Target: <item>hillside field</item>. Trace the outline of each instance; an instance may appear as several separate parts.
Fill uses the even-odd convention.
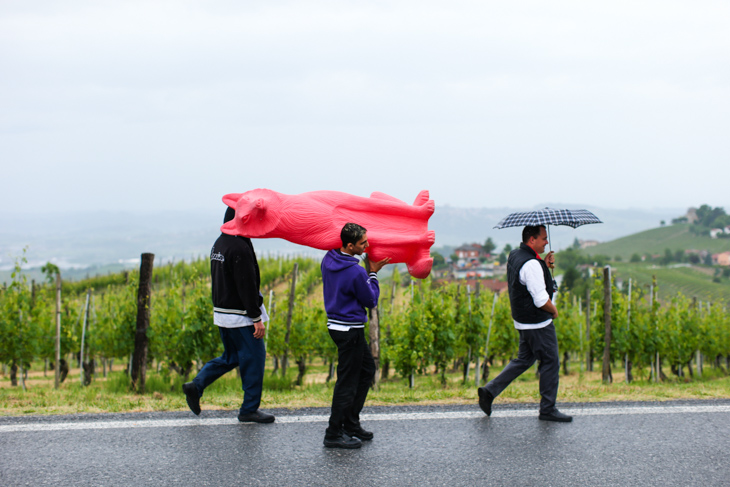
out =
[[[730,280],[722,278],[720,283],[713,282],[711,268],[695,266],[689,267],[671,267],[659,266],[647,263],[636,263],[612,262],[611,266],[615,277],[627,283],[629,278],[633,279],[632,289],[643,288],[647,293],[652,281],[652,276],[656,276],[660,301],[669,301],[679,293],[685,296],[703,301],[730,303]]]
[[[663,254],[668,247],[673,253],[677,250],[685,250],[689,249],[706,250],[711,253],[718,253],[730,250],[730,239],[712,239],[706,236],[697,236],[689,232],[690,224],[675,224],[648,230],[590,247],[582,251],[588,255],[606,255],[613,259],[619,255],[623,261],[628,261],[633,254],[648,255]]]

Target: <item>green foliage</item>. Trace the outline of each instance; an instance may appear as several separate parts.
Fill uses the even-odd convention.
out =
[[[724,228],[730,224],[730,216],[726,214],[725,210],[721,207],[717,207],[713,208],[706,204],[704,204],[696,210],[697,220],[690,229],[693,233],[701,235],[708,235],[710,230],[716,228]]]
[[[2,294],[2,300],[0,304],[0,337],[0,361],[22,367],[30,363],[37,352],[41,327],[37,326],[39,316],[38,312],[39,307],[35,305],[32,292],[29,288],[27,281],[21,270],[21,265],[26,262],[24,248],[22,256],[15,261],[11,284]]]
[[[440,253],[436,252],[433,252],[431,256],[433,259],[433,267],[434,269],[439,268],[443,268],[446,264],[445,258]]]
[[[402,377],[436,372],[444,385],[448,367],[487,353],[490,361],[507,361],[517,354],[519,337],[512,320],[507,292],[495,297],[489,290],[476,291],[456,282],[436,287],[430,279],[414,282],[394,268],[388,284],[382,284],[380,305],[381,361],[388,361]],[[623,279],[624,286],[611,288],[612,341],[610,350],[612,359],[619,360],[627,356],[638,368],[650,365],[658,352],[673,369],[686,365],[698,349],[709,358],[730,354],[730,319],[724,299],[712,298],[712,304],[687,298],[684,292],[672,292],[663,304],[650,298],[647,287],[652,275],[639,274],[642,264],[621,263],[614,268],[614,279]],[[151,305],[150,356],[162,364],[161,381],[152,388],[163,393],[222,351],[218,329],[213,325],[208,261],[202,259],[191,263],[181,262],[160,266],[155,270]],[[63,356],[79,353],[87,289],[91,291],[89,321],[86,337],[85,357],[101,359],[128,359],[133,350],[137,310],[138,273],[130,272],[125,275],[109,276],[64,288],[61,343]],[[284,344],[289,290],[273,296],[269,307],[269,292],[263,297],[271,317],[266,338],[268,354],[280,356],[287,350],[292,363],[308,364],[317,356],[332,364],[336,359],[336,348],[328,334],[323,305],[317,295],[321,288],[319,263],[313,259],[263,259],[260,263],[263,287],[285,289],[295,262],[299,267],[289,344]],[[0,362],[19,365],[38,359],[55,359],[55,283],[49,282],[31,289],[21,271],[22,257],[16,263],[12,282],[0,295]],[[596,358],[602,355],[604,335],[602,272],[594,272],[593,278],[578,268],[588,258],[573,248],[560,253],[557,262],[564,275],[560,293],[554,297],[560,313],[555,323],[561,351],[583,356],[590,346]],[[272,388],[291,389],[292,377],[268,379]],[[127,390],[127,377],[115,378],[109,386]],[[652,269],[662,285],[658,292],[667,292],[661,269]],[[586,312],[591,324],[591,342],[585,340]],[[586,310],[583,301],[589,290],[592,305]],[[632,279],[632,293],[628,295],[627,276]],[[404,279],[409,285],[398,287]],[[673,271],[692,272],[686,268]],[[485,348],[489,333],[489,350]]]

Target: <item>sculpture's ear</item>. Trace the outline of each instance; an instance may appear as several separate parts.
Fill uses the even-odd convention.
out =
[[[228,206],[232,208],[236,207],[237,200],[238,201],[242,195],[242,193],[230,193],[232,194],[228,194],[224,195],[222,199],[224,203]]]
[[[236,235],[236,227],[235,220],[234,222],[233,220],[226,223],[220,227],[221,232],[230,235]]]

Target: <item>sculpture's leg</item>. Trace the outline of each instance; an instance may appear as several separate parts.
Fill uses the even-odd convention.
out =
[[[428,249],[435,241],[435,231],[429,231],[419,234],[414,233],[410,234],[401,234],[397,235],[389,234],[381,234],[376,231],[368,232],[368,238],[374,248],[383,246],[392,247],[412,247],[416,246],[420,249],[425,245],[428,256]]]
[[[430,273],[433,264],[433,260],[430,256],[430,248],[435,242],[435,231],[428,231],[422,235],[421,241],[422,243],[421,247],[417,250],[413,258],[407,262],[407,265],[409,272],[413,277],[421,279],[426,278]]]
[[[422,190],[417,196],[414,201],[413,206],[422,206],[426,204],[429,200],[430,196],[428,190]]]

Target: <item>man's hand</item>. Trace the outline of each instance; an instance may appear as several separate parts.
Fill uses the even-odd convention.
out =
[[[378,262],[373,262],[368,258],[365,260],[368,272],[373,272],[377,273],[381,269],[390,262],[391,258],[388,257]]]
[[[265,335],[265,326],[262,320],[257,322],[254,322],[254,332],[253,334],[254,338],[260,339],[264,337]]]
[[[540,308],[546,311],[552,315],[553,319],[557,319],[558,315],[558,311],[557,309],[550,299],[548,299],[548,301]]]
[[[555,265],[555,260],[554,253],[555,252],[551,251],[545,256],[544,260],[548,267],[552,269],[554,269]]]

